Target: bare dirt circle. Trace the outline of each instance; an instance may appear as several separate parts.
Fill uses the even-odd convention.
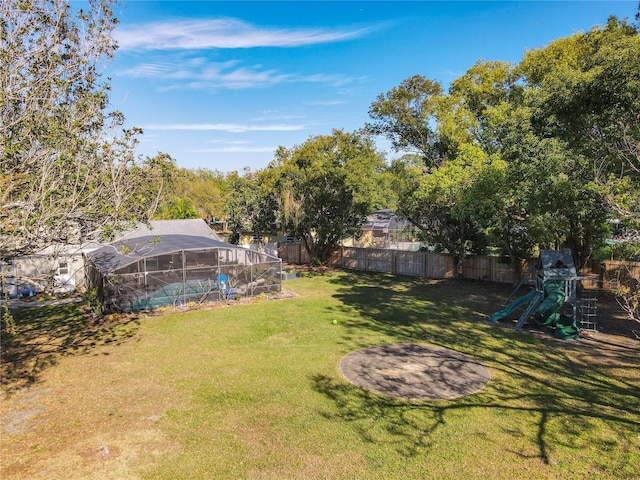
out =
[[[366,390],[393,397],[412,400],[449,400],[467,396],[484,388],[490,380],[490,374],[486,367],[474,359],[456,351],[428,345],[410,344],[395,344],[371,347],[352,352],[343,357],[339,363],[339,371],[351,383]]]

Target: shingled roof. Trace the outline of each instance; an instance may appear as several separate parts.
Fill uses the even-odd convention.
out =
[[[148,225],[143,223],[138,224],[137,227],[125,233],[116,240],[120,241],[149,236],[180,235],[198,236],[212,238],[219,241],[223,240],[210,228],[204,220],[200,219],[182,219],[178,220],[151,220]]]

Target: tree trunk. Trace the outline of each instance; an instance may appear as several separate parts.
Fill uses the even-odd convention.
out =
[[[523,274],[521,265],[520,260],[512,246],[510,237],[509,230],[505,228],[502,235],[507,251],[510,261],[513,270],[516,278],[516,283],[522,278]]]

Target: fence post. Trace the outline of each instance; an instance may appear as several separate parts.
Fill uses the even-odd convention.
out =
[[[392,261],[391,259],[392,265],[392,272],[393,274],[397,274],[397,254],[396,256],[397,251],[396,250],[392,250]]]
[[[428,268],[427,265],[427,258],[428,256],[426,252],[423,252],[422,257],[423,261],[421,262],[422,264],[422,275],[423,277],[427,277]]]
[[[495,282],[495,281],[497,270],[498,263],[497,262],[497,257],[490,257],[490,273],[489,278],[491,282]]]

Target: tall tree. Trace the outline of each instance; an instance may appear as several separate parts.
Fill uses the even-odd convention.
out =
[[[190,170],[182,169],[179,176],[177,189],[179,195],[190,199],[193,203],[199,217],[204,218],[209,218],[214,217],[219,219],[224,216],[224,206],[227,198],[228,190],[228,183],[226,175],[218,171],[213,171],[206,169],[202,169]]]
[[[87,9],[75,10],[64,0],[3,0],[0,4],[0,90],[0,139],[2,151],[0,161],[0,257],[29,253],[51,245],[97,238],[136,220],[147,218],[156,196],[140,196],[140,189],[134,187],[144,182],[134,151],[139,129],[122,130],[124,118],[120,112],[108,110],[109,81],[100,74],[104,64],[113,54],[117,45],[110,35],[118,20],[112,15],[111,0],[90,0]]]
[[[425,78],[419,75],[415,75],[405,80],[385,94],[381,94],[370,106],[369,115],[374,122],[366,124],[366,130],[371,134],[384,136],[389,139],[396,151],[407,151],[421,156],[427,168],[437,167],[443,159],[450,155],[452,147],[439,133],[434,124],[443,109],[445,100],[444,92],[440,83]]]
[[[194,202],[190,199],[186,197],[172,196],[164,202],[159,210],[154,214],[153,219],[156,220],[183,219],[194,219],[199,217]]]
[[[456,135],[455,131],[462,130],[467,133],[466,138],[460,138],[461,142],[476,143],[486,154],[501,153],[505,139],[510,135],[504,131],[513,109],[520,105],[523,95],[522,87],[518,82],[518,78],[514,66],[506,62],[488,61],[478,61],[467,72],[452,83],[450,90],[450,103],[454,106],[450,110],[461,112],[465,112],[464,117],[461,113],[451,119],[452,127],[447,126],[440,122],[439,128],[445,130],[449,136]],[[466,119],[462,123],[461,118]]]
[[[253,232],[258,240],[258,248],[262,249],[265,235],[276,233],[278,228],[277,219],[279,205],[277,191],[272,181],[271,174],[266,169],[256,172],[247,171],[242,177],[236,172],[231,173],[227,178],[229,193],[226,200],[223,211],[227,220],[227,224],[233,233],[231,240],[234,243],[238,241],[242,232]]]
[[[460,145],[458,157],[445,162],[439,167],[428,172],[424,172],[421,167],[397,160],[392,166],[396,176],[396,188],[400,196],[398,212],[420,230],[422,239],[436,248],[448,251],[453,257],[457,275],[461,274],[462,262],[468,253],[482,253],[486,245],[486,229],[495,215],[507,165],[497,157],[487,155],[480,149],[470,144]]]
[[[509,65],[501,63],[483,64],[479,63],[453,85],[450,94],[445,94],[439,84],[417,75],[406,80],[373,102],[369,113],[375,122],[366,128],[373,133],[387,135],[396,149],[418,152],[422,163],[397,161],[392,166],[396,181],[396,192],[400,195],[398,212],[422,231],[421,237],[433,246],[449,251],[454,257],[458,273],[465,255],[472,251],[479,252],[485,245],[488,222],[495,217],[497,187],[502,184],[504,166],[493,154],[496,149],[496,129],[498,106],[508,101],[513,74]]]
[[[554,136],[563,140],[574,155],[580,155],[589,161],[596,190],[623,223],[635,229],[640,227],[640,60],[640,36],[637,28],[611,16],[604,27],[595,27],[586,33],[555,41],[547,47],[529,52],[521,63],[520,68],[531,91],[532,104],[535,110],[536,126],[541,136]],[[621,303],[632,318],[640,321],[640,279],[623,275],[619,289]],[[632,258],[640,257],[640,242],[629,243],[627,250]]]
[[[606,212],[602,198],[594,188],[592,172],[583,155],[568,148],[565,140],[555,137],[547,138],[534,128],[535,92],[529,91],[513,66],[503,62],[478,62],[461,77],[453,82],[451,92],[457,103],[470,112],[475,120],[471,130],[474,142],[487,154],[498,155],[507,162],[506,181],[502,184],[500,213],[495,218],[495,225],[501,233],[498,237],[500,244],[505,246],[516,269],[520,264],[520,258],[530,255],[533,245],[557,247],[561,245],[572,249],[578,266],[583,266],[591,254],[595,243],[602,238]]]
[[[450,91],[452,102],[458,110],[467,111],[467,118],[463,125],[458,121],[452,122],[452,126],[447,127],[448,132],[464,129],[467,133],[467,142],[480,148],[485,154],[495,156],[507,162],[507,168],[503,170],[495,186],[497,195],[493,195],[495,209],[492,217],[488,217],[487,231],[494,246],[500,247],[504,254],[509,256],[515,271],[520,276],[521,259],[529,256],[537,240],[534,229],[530,223],[531,218],[525,181],[528,177],[524,174],[528,163],[520,164],[518,155],[512,155],[510,151],[514,146],[523,149],[526,140],[536,144],[538,139],[527,129],[529,114],[527,109],[522,107],[523,93],[513,66],[505,62],[487,61],[478,61],[467,72],[452,83]]]
[[[595,27],[588,32],[552,42],[548,47],[528,52],[519,67],[530,89],[536,127],[541,137],[556,136],[564,140],[569,148],[590,160],[592,167],[592,175],[599,184],[610,205],[618,211],[619,215],[640,219],[640,69],[640,36],[636,30],[625,22],[611,16],[605,27]],[[621,182],[628,187],[621,190]]]
[[[269,168],[280,173],[279,183],[281,203],[282,227],[302,240],[306,250],[313,259],[322,262],[327,260],[330,249],[338,245],[341,240],[352,236],[357,232],[374,205],[384,166],[383,158],[375,149],[371,139],[360,133],[348,133],[335,129],[332,134],[312,137],[303,144],[289,149],[281,147],[277,150],[275,159]]]

